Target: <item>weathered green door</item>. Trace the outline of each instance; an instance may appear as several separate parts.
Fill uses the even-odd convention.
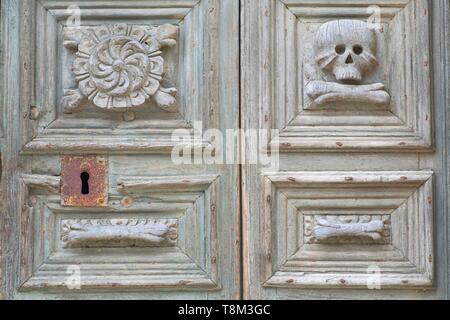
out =
[[[337,299],[448,299],[448,267],[447,109],[449,105],[449,4],[447,0],[95,0],[1,0],[0,127],[1,176],[0,193],[0,293],[2,299]]]
[[[279,165],[275,170],[262,165],[246,167],[243,174],[244,254],[243,282],[244,298],[279,299],[421,299],[447,298],[448,287],[448,243],[446,115],[448,104],[449,77],[448,60],[448,1],[406,0],[334,0],[249,0],[242,2],[241,93],[242,98],[241,111],[243,128],[276,129],[269,140],[272,147],[279,146]],[[245,151],[250,155],[253,145],[246,142]]]

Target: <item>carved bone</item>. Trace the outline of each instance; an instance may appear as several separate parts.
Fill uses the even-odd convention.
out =
[[[317,106],[323,106],[328,104],[341,102],[346,103],[363,103],[367,105],[382,106],[386,106],[390,104],[390,95],[384,90],[384,86],[382,83],[378,83],[366,85],[358,85],[342,84],[317,80],[315,80],[308,83],[306,87],[306,94],[313,100],[313,104]]]
[[[103,221],[104,220],[67,220],[62,222],[62,239],[65,247],[76,248],[111,247],[139,247],[168,246],[173,245],[176,238],[176,229],[173,221],[159,221],[135,220],[124,219]]]
[[[374,240],[379,240],[382,236],[384,225],[383,221],[373,221],[366,223],[336,223],[330,222],[324,219],[317,219],[317,225],[313,231],[313,236],[319,241],[328,239],[332,237],[366,237],[370,238]]]

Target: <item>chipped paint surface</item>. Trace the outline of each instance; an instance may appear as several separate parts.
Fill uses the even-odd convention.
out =
[[[108,179],[107,160],[105,157],[93,156],[74,156],[66,155],[61,158],[62,163],[61,172],[61,203],[63,206],[86,207],[103,207],[107,206],[108,200]],[[82,183],[81,174],[86,172],[90,175],[88,180],[89,190],[89,194],[82,194]]]

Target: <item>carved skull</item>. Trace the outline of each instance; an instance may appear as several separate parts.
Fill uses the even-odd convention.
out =
[[[332,72],[338,81],[343,81],[358,82],[362,80],[364,75],[373,70],[377,64],[377,60],[375,56],[376,46],[376,40],[374,31],[370,29],[367,23],[359,20],[336,20],[325,23],[318,29],[315,39],[315,50],[316,62],[321,69]]]

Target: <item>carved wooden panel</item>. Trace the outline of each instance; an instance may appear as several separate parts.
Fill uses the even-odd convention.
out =
[[[269,92],[273,103],[270,109],[264,111],[268,127],[280,130],[279,136],[273,136],[272,145],[278,145],[282,151],[318,151],[333,152],[377,150],[399,152],[429,152],[433,147],[431,128],[432,115],[431,98],[429,5],[427,0],[400,0],[388,4],[384,1],[362,1],[357,3],[346,1],[335,3],[319,0],[315,1],[276,1],[271,5],[270,12],[272,19],[267,26],[270,33],[267,44],[272,49],[266,67],[270,70]],[[380,29],[375,29],[368,21],[369,14],[367,10],[370,6],[377,6],[380,10]]]
[[[120,191],[112,192],[108,206],[104,208],[81,209],[76,207],[64,207],[59,202],[59,178],[54,176],[32,175],[23,175],[23,182],[29,187],[29,210],[32,218],[31,233],[33,237],[29,239],[29,245],[33,247],[32,255],[23,259],[23,268],[32,265],[31,274],[22,286],[22,290],[68,290],[66,270],[72,265],[79,265],[81,269],[80,288],[84,290],[100,288],[104,290],[156,289],[167,288],[188,290],[189,289],[215,290],[219,289],[218,281],[217,260],[218,251],[216,205],[218,176],[212,175],[175,177],[119,177]],[[134,187],[139,180],[139,188]],[[164,185],[156,181],[163,181]]]
[[[433,263],[434,259],[433,244],[433,185],[431,172],[421,171],[417,172],[304,172],[275,174],[265,176],[265,197],[266,201],[264,230],[266,239],[265,248],[267,257],[265,286],[293,288],[336,288],[367,287],[372,275],[368,270],[373,267],[379,268],[381,274],[379,279],[381,288],[429,287],[433,284]]]
[[[33,100],[34,111],[31,123],[35,135],[24,145],[24,152],[30,153],[87,152],[92,153],[108,151],[117,153],[138,152],[152,153],[159,152],[170,153],[173,146],[180,142],[171,140],[172,131],[182,128],[185,136],[183,143],[198,148],[209,145],[197,134],[200,130],[218,125],[218,118],[206,107],[217,94],[220,53],[216,44],[224,40],[218,34],[218,13],[205,14],[211,6],[210,1],[191,0],[158,2],[151,0],[137,2],[127,1],[119,4],[104,0],[92,4],[88,1],[77,2],[80,12],[80,26],[71,26],[71,11],[67,9],[70,1],[50,1],[36,1],[36,15],[32,38],[39,45],[35,54]],[[194,121],[202,122],[199,128],[194,128]]]
[[[165,88],[161,86],[164,69],[164,59],[161,52],[164,47],[172,47],[176,45],[178,26],[167,24],[156,27],[146,27],[123,24],[114,24],[88,28],[74,27],[64,27],[64,47],[73,50],[75,57],[72,68],[78,87],[74,89],[67,89],[61,101],[65,112],[72,113],[83,106],[83,100],[87,99],[100,108],[115,111],[120,111],[143,105],[149,98],[153,99],[160,108],[171,111],[176,101],[172,95],[176,93],[176,88]]]

